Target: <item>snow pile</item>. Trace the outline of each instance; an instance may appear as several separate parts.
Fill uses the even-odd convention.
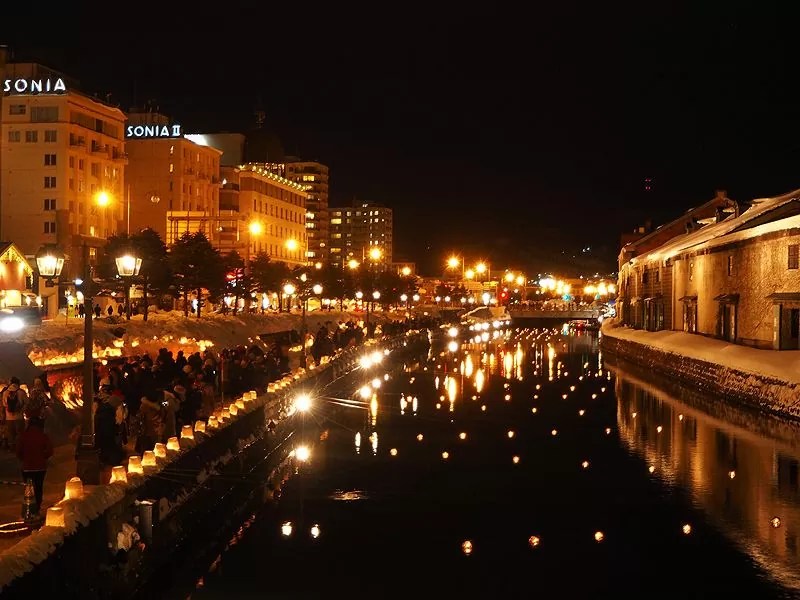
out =
[[[605,321],[602,330],[603,336],[626,340],[649,346],[663,351],[724,366],[733,369],[758,376],[773,378],[791,384],[800,384],[800,350],[764,350],[734,344],[720,340],[679,331],[668,330],[653,332],[616,326]]]
[[[44,561],[57,547],[63,543],[65,534],[61,528],[44,526],[33,534],[17,543],[12,549],[0,555],[0,591],[4,588],[13,580],[24,575],[33,570],[34,566]]]

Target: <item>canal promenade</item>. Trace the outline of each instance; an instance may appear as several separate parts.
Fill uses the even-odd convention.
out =
[[[762,350],[729,343],[718,339],[676,331],[663,331],[653,332],[616,325],[612,320],[604,321],[601,331],[601,346],[604,351],[621,357],[661,375],[678,380],[684,385],[712,394],[725,396],[731,403],[770,413],[785,418],[800,419],[800,350]]]

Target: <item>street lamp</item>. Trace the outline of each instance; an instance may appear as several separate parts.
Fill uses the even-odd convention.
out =
[[[115,261],[118,272],[125,282],[126,321],[131,319],[130,286],[131,278],[138,276],[142,263],[142,259],[131,252],[127,252],[121,256],[116,257]]]
[[[65,259],[64,253],[54,244],[46,244],[40,248],[35,257],[39,274],[43,278],[48,282],[51,283],[60,276]]]
[[[410,267],[406,265],[407,266],[403,266],[401,270],[401,274],[406,277],[410,276],[412,271]]]
[[[366,322],[367,332],[369,337],[371,337],[370,326],[370,304],[372,304],[372,309],[374,313],[374,301],[377,301],[381,295],[379,291],[374,291],[372,295],[373,299],[373,303],[367,302]],[[356,295],[360,294],[360,292]]]
[[[296,287],[291,283],[286,283],[283,288],[284,294],[288,296],[289,300],[287,302],[289,312],[291,312],[291,297],[296,293]]]
[[[352,269],[353,270],[357,269],[360,265],[360,263],[355,259],[350,259],[347,264],[348,268]]]

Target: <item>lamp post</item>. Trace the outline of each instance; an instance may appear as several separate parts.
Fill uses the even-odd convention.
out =
[[[381,295],[379,291],[374,291],[372,295],[373,299],[372,306],[372,310],[374,313],[374,302],[380,299]],[[373,337],[370,329],[369,318],[369,304],[368,302],[367,321],[367,325],[368,335],[370,338]]]
[[[115,259],[117,269],[119,274],[124,279],[125,285],[126,320],[131,320],[130,289],[130,282],[132,277],[138,276],[142,263],[142,259],[131,252],[128,252]]]

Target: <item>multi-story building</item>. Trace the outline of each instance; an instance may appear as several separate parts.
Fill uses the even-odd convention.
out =
[[[222,151],[210,146],[197,143],[183,136],[181,126],[163,115],[153,112],[130,113],[125,130],[127,152],[129,157],[126,196],[130,231],[134,232],[149,227],[157,231],[169,246],[186,233],[203,232],[213,244],[218,245],[219,239],[218,225],[220,184],[220,159]]]
[[[623,324],[648,330],[675,330],[718,338],[734,343],[778,350],[800,348],[800,189],[782,196],[754,200],[746,210],[740,212],[737,205],[720,206],[714,215],[703,219],[695,219],[691,210],[685,217],[663,227],[673,232],[657,245],[627,244],[620,253],[618,314]]]
[[[80,92],[77,83],[68,77],[36,63],[9,63],[4,50],[0,48],[0,79],[3,91],[0,106],[0,239],[13,242],[25,256],[32,257],[43,244],[57,244],[65,253],[67,258],[62,278],[70,281],[83,272],[82,256],[85,248],[91,262],[106,239],[125,224],[124,170],[127,160],[124,148],[124,132],[125,116],[120,109]],[[41,290],[47,314],[55,314],[58,302],[65,301],[57,286]]]
[[[258,164],[247,164],[234,167],[221,167],[222,187],[219,206],[219,247],[224,253],[235,249],[248,261],[261,252],[267,253],[272,260],[283,262],[293,266],[306,264],[307,243],[305,210],[306,194],[303,186],[280,176]]]
[[[327,263],[329,259],[329,216],[328,212],[329,192],[329,170],[327,166],[315,161],[301,161],[287,158],[285,165],[285,177],[290,180],[303,185],[308,196],[306,202],[306,223],[308,243],[307,257],[310,264]]]
[[[330,263],[337,267],[342,268],[354,263],[365,264],[380,270],[386,269],[393,261],[393,238],[392,209],[374,203],[354,203],[353,207],[333,208],[329,209],[330,220],[329,233]]]

